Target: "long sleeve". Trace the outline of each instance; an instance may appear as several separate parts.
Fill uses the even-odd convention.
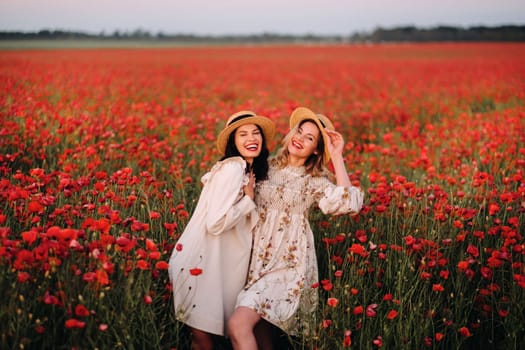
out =
[[[245,176],[245,162],[240,158],[235,157],[223,161],[219,168],[212,175],[205,185],[208,186],[207,197],[207,209],[205,219],[207,233],[214,235],[218,235],[234,226],[241,220],[245,219],[251,213],[255,211],[255,203],[250,197],[242,195]]]
[[[332,183],[326,178],[322,186],[322,190],[318,204],[321,211],[325,214],[337,215],[350,213],[354,214],[359,212],[362,208],[364,197],[363,191],[358,187],[353,186],[347,187],[338,186]]]

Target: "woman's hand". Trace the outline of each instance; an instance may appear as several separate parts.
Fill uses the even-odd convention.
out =
[[[336,183],[338,186],[349,187],[351,186],[351,182],[348,175],[344,162],[343,154],[344,144],[345,146],[344,140],[341,134],[333,130],[325,129],[325,130],[329,138],[328,146],[327,144],[328,149],[334,169],[336,177]]]
[[[243,187],[244,193],[245,195],[250,197],[253,201],[255,196],[254,194],[255,180],[255,176],[253,172],[250,172],[249,175],[249,179],[248,184],[247,184]]]
[[[329,141],[327,146],[331,157],[334,158],[337,156],[342,155],[342,154],[344,147],[344,140],[341,134],[335,131],[336,130],[325,129],[325,131],[329,138]]]

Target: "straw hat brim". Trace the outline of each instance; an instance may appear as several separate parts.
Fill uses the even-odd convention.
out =
[[[313,121],[318,127],[321,132],[323,138],[324,146],[324,163],[328,164],[330,160],[330,155],[328,149],[328,143],[330,139],[325,130],[325,129],[329,129],[334,130],[334,127],[331,121],[325,116],[321,114],[317,114],[305,107],[297,107],[292,113],[290,117],[289,124],[291,129],[305,120]]]
[[[275,127],[274,122],[270,119],[266,117],[258,115],[252,115],[239,120],[227,125],[218,135],[216,145],[219,152],[224,155],[226,148],[227,143],[231,133],[241,126],[249,124],[253,124],[257,125],[261,128],[264,135],[265,140],[266,144],[273,139],[275,131]]]

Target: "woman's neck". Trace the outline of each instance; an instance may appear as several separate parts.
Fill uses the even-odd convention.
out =
[[[288,158],[288,164],[289,166],[298,167],[304,166],[305,162],[305,159],[297,157],[295,157],[291,155],[289,155]]]

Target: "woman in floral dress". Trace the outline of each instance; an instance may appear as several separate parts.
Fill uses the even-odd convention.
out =
[[[217,138],[217,148],[224,156],[202,177],[203,187],[199,200],[190,220],[175,247],[169,261],[169,275],[173,286],[175,313],[177,319],[190,327],[192,336],[192,349],[213,349],[214,335],[225,335],[226,322],[234,309],[236,297],[244,285],[246,279],[252,240],[251,231],[258,219],[254,201],[254,182],[265,179],[268,169],[266,140],[273,138],[274,128],[273,122],[267,118],[248,111],[242,111],[231,116]]]
[[[273,324],[289,334],[298,334],[302,328],[301,320],[307,320],[304,316],[313,313],[317,305],[317,289],[312,287],[318,280],[317,261],[313,234],[308,221],[309,209],[316,204],[323,213],[335,215],[360,212],[363,201],[363,193],[361,189],[352,185],[345,167],[342,153],[344,145],[343,137],[334,130],[333,125],[328,118],[303,107],[298,107],[290,117],[290,132],[285,136],[282,147],[275,158],[270,161],[268,179],[256,185],[256,200],[259,221],[254,229],[253,245],[247,283],[238,296],[236,308],[228,323],[228,330],[234,349],[272,348],[267,337],[255,337],[254,326]],[[334,175],[324,167],[331,158],[335,174],[335,185],[333,181]]]

